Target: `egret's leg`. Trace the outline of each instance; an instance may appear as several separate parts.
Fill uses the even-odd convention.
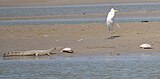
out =
[[[110,39],[113,39],[113,33],[114,32],[110,31],[110,36],[111,34]]]
[[[109,33],[110,37],[107,39],[113,39],[112,30],[113,30],[112,27],[109,27]]]
[[[117,23],[116,24],[119,29],[121,29],[120,25]]]

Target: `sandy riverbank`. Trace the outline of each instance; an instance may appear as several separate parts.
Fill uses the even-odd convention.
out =
[[[110,36],[105,25],[106,24],[70,24],[62,25],[64,24],[46,25],[34,25],[14,26],[0,26],[0,56],[1,56],[6,52],[16,50],[21,50],[42,49],[47,49],[53,47],[70,47],[74,49],[76,55],[80,55],[93,54],[91,55],[98,54],[111,54],[116,55],[117,53],[121,54],[134,53],[156,53],[160,52],[159,48],[160,46],[160,40],[159,42],[160,36],[160,22],[150,22],[146,23],[120,23],[121,29],[114,27],[115,31],[114,29],[113,35],[118,36],[120,36],[110,40],[112,39],[105,39]],[[139,48],[139,45],[143,43],[153,43],[153,49],[147,50],[143,50]],[[83,41],[76,41],[80,39],[83,39]]]

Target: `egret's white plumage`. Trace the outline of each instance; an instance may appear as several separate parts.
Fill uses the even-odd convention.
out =
[[[111,31],[113,30],[114,18],[117,11],[118,13],[118,10],[115,10],[113,7],[108,14],[107,16],[106,23],[107,26],[110,32]]]
[[[110,33],[113,29],[114,21],[114,18],[117,11],[118,13],[118,10],[115,10],[113,7],[108,14],[106,20],[106,24],[108,28],[108,29]],[[119,28],[121,27],[116,23]],[[112,36],[111,37],[112,39]]]

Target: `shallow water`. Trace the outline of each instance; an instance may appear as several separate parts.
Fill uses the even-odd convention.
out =
[[[104,56],[85,56],[61,57],[51,57],[44,59],[15,59],[10,60],[6,59],[4,60],[0,60],[0,78],[3,79],[74,79],[123,79],[159,79],[160,77],[160,56],[140,55],[119,56],[106,56],[102,55]]]
[[[1,20],[0,23],[1,26],[5,26],[18,25],[39,25],[52,24],[50,25],[55,24],[74,24],[89,23],[105,23],[105,18],[81,18],[77,19],[53,19],[39,20]],[[158,22],[160,21],[160,17],[150,17],[146,18],[140,17],[142,18],[117,18],[116,17],[115,22],[139,22],[143,21],[154,22]]]
[[[149,11],[159,11],[160,5],[160,3],[135,3],[133,4],[98,4],[82,5],[76,5],[60,6],[38,6],[22,7],[0,7],[0,17],[7,17],[24,16],[38,16],[55,15],[60,15],[77,14],[81,14],[85,13],[89,14],[94,13],[108,13],[112,7],[113,8],[120,10],[122,12],[136,12],[140,11],[141,12],[146,11],[144,12]]]
[[[76,5],[58,6],[35,6],[17,7],[0,7],[0,17],[17,17],[34,16],[44,16],[61,15],[79,14],[87,13],[86,14],[98,13],[103,14],[107,14],[111,8],[115,8],[120,10],[122,12],[142,12],[155,11],[159,11],[160,5],[160,3],[135,3],[133,4],[99,4],[81,5]],[[27,25],[25,24],[33,25],[50,24],[71,24],[88,23],[104,23],[105,21],[105,17],[92,18],[92,17],[90,18],[85,18],[69,19],[71,18],[65,19],[50,19],[40,20],[42,19],[34,20],[0,20],[0,24],[1,26],[10,25]],[[133,22],[150,21],[154,21],[158,22],[160,21],[160,17],[154,17],[151,16],[147,17],[138,17],[136,18],[130,17],[116,18],[115,21],[118,22]]]

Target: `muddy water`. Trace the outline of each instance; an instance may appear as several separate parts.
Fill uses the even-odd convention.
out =
[[[0,78],[3,79],[73,79],[71,78],[78,79],[159,79],[160,77],[160,56],[141,55],[137,55],[117,56],[108,56],[102,55],[104,56],[83,56],[63,57],[51,57],[43,59],[37,59],[39,58],[31,59],[7,59],[7,58],[0,60]]]

